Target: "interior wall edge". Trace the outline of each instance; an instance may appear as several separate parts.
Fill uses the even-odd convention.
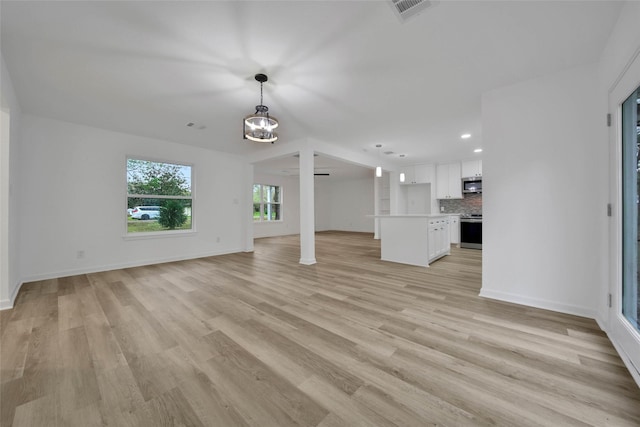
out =
[[[595,320],[602,331],[607,332],[608,332],[609,327],[608,320],[607,318],[602,316],[603,314],[602,310],[598,307],[596,310],[596,313]]]

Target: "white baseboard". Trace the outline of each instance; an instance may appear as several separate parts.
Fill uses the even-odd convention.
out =
[[[598,313],[598,314],[595,318],[596,321],[601,330],[608,334],[608,322],[603,319],[602,318],[600,315],[602,313]]]
[[[0,311],[9,309],[13,308],[13,300],[11,299],[2,299],[4,300],[0,300]]]
[[[597,311],[590,308],[567,304],[515,294],[508,293],[489,290],[482,288],[480,292],[479,296],[492,299],[538,308],[594,319],[597,319]]]
[[[14,307],[15,300],[22,285],[26,283],[43,280],[53,279],[78,275],[94,273],[120,269],[138,267],[148,265],[187,260],[228,254],[233,253],[244,252],[244,249],[233,249],[222,251],[215,251],[204,253],[185,256],[178,256],[155,259],[141,260],[131,262],[89,267],[77,269],[64,270],[28,276],[22,279],[15,289],[10,298],[5,300],[0,300],[0,310],[10,309]]]
[[[21,287],[24,282],[19,282],[14,288],[11,294],[8,299],[6,299],[0,300],[0,311],[13,308],[15,301]]]

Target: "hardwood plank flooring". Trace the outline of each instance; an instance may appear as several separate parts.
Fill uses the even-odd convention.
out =
[[[365,233],[324,232],[316,235],[318,265],[300,266],[298,236],[257,239],[254,253],[241,253],[35,282],[23,285],[14,309],[0,313],[0,424],[4,426],[350,426],[640,426],[640,392],[607,338],[594,320],[479,298],[482,251],[452,248],[452,254],[425,268],[379,261],[380,243]]]

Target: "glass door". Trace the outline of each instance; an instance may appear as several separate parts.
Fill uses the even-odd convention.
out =
[[[611,158],[612,184],[611,188],[614,205],[620,208],[614,210],[614,217],[612,222],[610,247],[612,272],[611,299],[609,315],[609,335],[636,381],[640,384],[640,302],[638,289],[640,280],[640,117],[640,82],[637,78],[640,70],[640,57],[638,57],[610,93],[609,103],[612,113],[611,139],[614,143]]]
[[[640,309],[640,301],[638,292],[639,272],[639,250],[640,237],[638,224],[640,219],[639,211],[640,191],[639,179],[640,161],[639,155],[640,141],[640,87],[623,102],[621,111],[622,161],[622,270],[621,309],[622,315],[636,331],[640,330],[638,319],[638,313]]]

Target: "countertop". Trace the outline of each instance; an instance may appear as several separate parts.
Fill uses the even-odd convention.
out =
[[[452,215],[443,213],[441,214],[405,214],[383,215],[372,215],[373,217],[378,218],[433,218],[446,217]]]

